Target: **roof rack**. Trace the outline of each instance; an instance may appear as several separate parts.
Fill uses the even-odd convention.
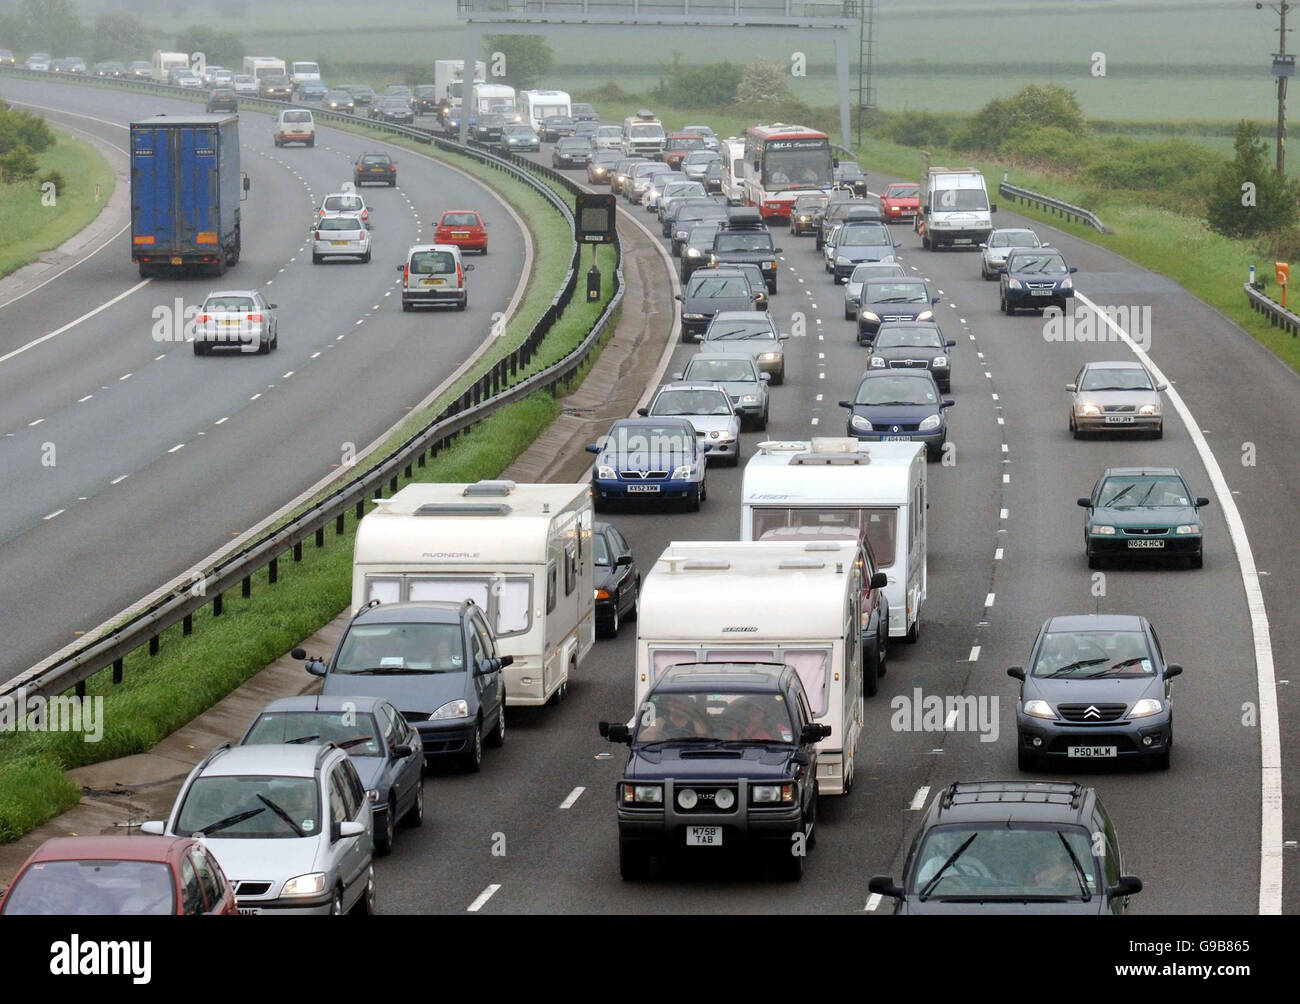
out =
[[[941,798],[941,807],[945,809],[951,808],[958,794],[976,794],[984,792],[984,785],[994,785],[1002,788],[996,802],[1025,801],[1028,794],[1035,793],[1069,795],[1071,809],[1080,809],[1087,790],[1085,786],[1078,782],[1019,781],[985,780],[981,781],[953,782],[945,789]]]
[[[231,749],[233,746],[232,742],[227,741],[220,744],[202,759],[196,767],[200,771],[208,766],[218,755]]]

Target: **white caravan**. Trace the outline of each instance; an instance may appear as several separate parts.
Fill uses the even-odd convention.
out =
[[[721,142],[719,151],[723,157],[723,173],[722,192],[729,205],[743,205],[745,200],[744,195],[744,150],[745,142],[743,138],[729,137]]]
[[[864,443],[855,439],[826,437],[803,441],[770,441],[761,443],[745,469],[742,485],[741,539],[746,540],[784,539],[791,536],[837,534],[852,530],[867,543],[874,569],[886,573],[885,596],[888,604],[889,636],[915,642],[919,637],[921,612],[927,593],[927,470],[923,443]]]
[[[306,83],[320,83],[322,78],[319,66],[316,62],[308,61],[294,61],[291,65],[290,79],[296,85]]]
[[[506,669],[507,705],[535,706],[564,700],[569,681],[593,645],[595,632],[593,543],[593,512],[589,484],[520,484],[510,481],[481,481],[473,484],[415,483],[383,501],[359,523],[355,542],[352,589],[353,614],[375,598],[382,602],[472,599],[486,611],[501,653],[513,655],[514,664]]]
[[[519,109],[525,123],[531,124],[534,129],[540,129],[544,119],[551,116],[570,116],[572,107],[569,93],[556,90],[524,90],[519,93],[520,103]]]
[[[476,84],[472,90],[472,109],[471,118],[481,114],[503,114],[509,122],[521,122],[522,118],[516,104],[516,93],[514,88],[507,85],[495,84]]]
[[[245,56],[243,60],[243,72],[254,77],[260,83],[264,77],[277,74],[287,74],[287,68],[284,60],[273,57]]]
[[[921,208],[916,225],[925,248],[932,250],[958,245],[973,246],[986,242],[992,229],[991,213],[996,212],[996,205],[990,204],[984,177],[973,167],[958,169],[931,166],[927,152],[923,157],[921,192]]]
[[[831,727],[830,735],[819,742],[818,790],[825,795],[847,794],[853,783],[855,757],[863,720],[862,644],[860,628],[863,566],[861,545],[851,539],[802,542],[758,541],[672,542],[643,580],[638,607],[634,706],[639,709],[655,679],[670,665],[697,662],[777,662],[795,667],[805,688],[816,721]]]
[[[154,52],[152,61],[151,78],[154,82],[163,83],[169,83],[171,71],[178,68],[190,68],[189,56],[185,53],[158,50]]]
[[[464,60],[434,60],[434,83],[437,97],[440,101],[447,99],[451,108],[461,108],[463,96]],[[476,60],[474,83],[482,83],[486,81],[486,62]]]

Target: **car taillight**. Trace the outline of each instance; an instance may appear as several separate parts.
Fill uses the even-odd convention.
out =
[[[395,165],[390,165],[390,172],[395,172]]]
[[[260,313],[256,313],[254,314],[249,314],[245,320],[256,322],[263,322],[263,315]]]
[[[212,315],[204,313],[196,316],[196,323],[203,324],[207,323],[213,320]]]
[[[405,267],[404,274],[404,284],[409,282],[410,269],[409,271],[409,261]]]
[[[462,268],[460,263],[458,261],[457,265],[457,269],[458,287],[463,286],[463,273]]]
[[[315,233],[315,240],[321,240],[323,239],[321,230],[317,230]]]

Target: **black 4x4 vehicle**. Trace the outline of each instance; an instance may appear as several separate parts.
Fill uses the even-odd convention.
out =
[[[1128,897],[1142,891],[1141,879],[1121,874],[1123,861],[1114,827],[1095,790],[1074,782],[1014,781],[953,782],[933,799],[904,863],[904,885],[899,887],[887,876],[874,876],[869,883],[870,892],[896,899],[895,914],[978,914],[1001,913],[1090,915],[1122,913],[1128,906]]]
[[[801,680],[794,668],[776,663],[688,663],[671,666],[659,677],[636,714],[634,725],[600,722],[600,733],[610,741],[631,745],[628,762],[616,791],[621,875],[626,881],[647,876],[652,855],[715,855],[736,844],[765,850],[785,877],[795,881],[803,876],[805,852],[814,845],[817,804],[817,742],[829,735],[830,727],[814,722]]]
[[[711,256],[712,264],[718,265],[750,263],[760,266],[769,294],[777,293],[777,266],[776,257],[783,249],[775,246],[770,232],[755,209],[732,209],[729,214],[727,223],[715,235]]]

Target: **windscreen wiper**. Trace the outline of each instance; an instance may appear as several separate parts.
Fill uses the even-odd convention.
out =
[[[978,831],[971,834],[953,853],[919,893],[918,899],[923,902],[928,899],[932,891],[950,867],[966,850],[972,844],[979,834]]]

